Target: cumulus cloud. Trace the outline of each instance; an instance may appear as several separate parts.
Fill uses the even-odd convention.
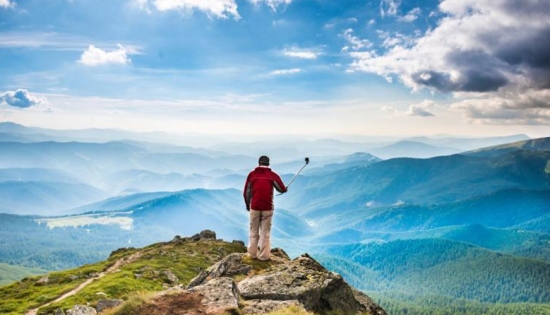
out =
[[[509,123],[511,113],[518,116],[517,122],[536,123],[548,119],[545,104],[550,103],[550,98],[541,101],[541,95],[547,95],[550,85],[550,2],[542,0],[520,2],[513,0],[489,1],[465,0],[442,0],[439,6],[439,21],[436,27],[408,41],[388,40],[380,51],[369,49],[350,51],[350,55],[354,60],[350,66],[349,71],[361,71],[378,74],[387,78],[395,77],[414,90],[427,89],[453,94],[461,100],[453,108],[461,111],[470,118],[481,121],[487,119]],[[383,0],[380,9],[387,15],[392,15],[399,3],[391,0]]]
[[[124,47],[118,43],[116,50],[110,51],[106,51],[96,47],[93,45],[89,45],[88,49],[84,51],[80,58],[78,62],[83,64],[87,66],[94,66],[110,64],[116,64],[125,65],[131,63],[131,61],[128,55],[132,51],[129,51]]]
[[[393,107],[389,106],[383,106],[382,109],[384,111],[389,112],[396,116],[412,116],[427,117],[431,117],[435,116],[430,110],[435,107],[435,103],[430,100],[426,100],[418,104],[414,104],[410,105],[406,111],[402,111],[398,110]]]
[[[421,9],[419,8],[414,8],[405,15],[398,18],[399,21],[406,22],[412,22],[419,18],[418,17],[421,13]]]
[[[398,12],[401,1],[399,0],[382,0],[380,4],[380,14],[382,17],[391,16],[396,16]]]
[[[152,13],[152,7],[159,11],[164,11],[177,10],[187,12],[192,12],[196,10],[201,11],[212,17],[221,18],[228,18],[232,17],[236,19],[240,18],[235,0],[133,0],[134,4],[143,10],[149,13]]]
[[[275,70],[269,73],[273,76],[280,75],[287,75],[299,73],[303,70],[298,68],[294,68],[292,69],[285,69]]]
[[[29,108],[35,106],[46,105],[44,106],[50,105],[45,97],[39,97],[32,95],[25,89],[18,89],[15,91],[8,91],[0,95],[0,104],[6,104],[10,106],[21,108]]]
[[[365,39],[361,39],[353,34],[353,29],[350,28],[345,30],[343,34],[341,34],[342,37],[348,41],[349,45],[345,46],[342,50],[344,51],[353,50],[358,50],[371,47],[373,45],[370,41]]]
[[[317,59],[317,58],[320,54],[319,52],[312,50],[308,50],[293,48],[291,49],[285,49],[283,53],[286,56],[295,58],[306,59]]]
[[[9,1],[11,0],[0,0],[0,8],[7,8],[14,7],[15,5],[15,3],[11,2]]]
[[[274,11],[276,11],[278,6],[281,5],[287,5],[291,3],[293,1],[291,0],[248,0],[251,2],[255,4],[261,3],[265,3],[267,5]]]

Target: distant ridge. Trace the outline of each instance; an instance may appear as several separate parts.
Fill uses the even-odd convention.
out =
[[[491,157],[503,155],[510,152],[523,150],[528,151],[550,151],[550,137],[543,137],[545,138],[540,138],[521,141],[505,144],[488,147],[470,151],[462,153],[466,155],[477,156]]]
[[[387,159],[400,157],[421,158],[432,158],[430,157],[449,155],[459,153],[461,150],[455,148],[434,146],[420,142],[410,141],[399,141],[399,142],[386,146],[369,150],[370,153],[383,159]]]

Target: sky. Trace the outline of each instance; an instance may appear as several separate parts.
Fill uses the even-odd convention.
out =
[[[550,136],[550,1],[544,0],[140,0],[0,0],[0,121],[54,129],[112,128],[144,132],[159,131],[182,134],[231,134],[259,137],[266,135],[304,135],[429,136],[434,135],[493,136],[523,133],[533,137]]]

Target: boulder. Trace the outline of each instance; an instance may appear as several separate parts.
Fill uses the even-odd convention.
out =
[[[49,283],[49,276],[47,275],[39,279],[36,283],[40,285],[43,285]]]
[[[222,278],[215,279],[204,284],[196,286],[187,291],[201,294],[202,297],[201,304],[207,307],[212,312],[222,311],[228,309],[234,309],[238,308],[239,294],[237,287],[233,279],[226,277],[220,277]]]
[[[66,314],[69,315],[96,315],[97,313],[96,309],[93,308],[88,306],[82,305],[75,305],[74,307],[68,310],[67,310]]]
[[[216,234],[214,231],[208,230],[204,230],[199,233],[200,239],[205,240],[216,240]]]
[[[340,275],[329,271],[308,255],[306,254],[285,264],[273,266],[263,274],[248,277],[238,284],[239,291],[243,299],[250,300],[298,301],[306,310],[320,313],[324,313],[333,311],[345,314],[354,314],[367,311],[369,305],[363,305],[364,301],[357,300],[352,289],[343,279]]]
[[[162,271],[162,273],[171,284],[174,284],[178,282],[179,280],[179,279],[172,271],[168,270],[166,270]]]
[[[207,269],[200,272],[199,275],[192,279],[187,288],[191,288],[204,283],[211,279],[216,279],[226,275],[228,277],[240,274],[246,275],[251,271],[251,266],[243,263],[243,258],[245,254],[239,253],[234,253],[227,256],[217,263]]]

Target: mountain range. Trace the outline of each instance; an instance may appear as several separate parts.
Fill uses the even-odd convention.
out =
[[[500,314],[534,314],[548,311],[550,274],[550,138],[529,139],[520,135],[492,139],[511,142],[472,148],[473,143],[488,143],[490,139],[466,139],[450,137],[403,139],[434,147],[412,144],[412,148],[427,148],[426,152],[410,150],[407,154],[426,154],[423,158],[377,156],[372,149],[379,148],[394,149],[407,142],[365,143],[322,140],[318,148],[311,147],[310,163],[291,185],[288,193],[275,197],[276,211],[272,242],[294,256],[306,251],[330,269],[341,274],[352,284],[380,300],[380,304],[394,314],[473,314],[494,312]],[[60,270],[100,261],[116,248],[131,246],[140,247],[181,235],[189,235],[201,229],[214,229],[222,238],[246,240],[248,219],[241,191],[246,174],[256,163],[258,148],[249,149],[252,154],[237,154],[246,143],[235,143],[200,148],[123,140],[103,143],[69,142],[12,142],[0,142],[0,150],[10,153],[0,155],[0,189],[2,211],[0,224],[0,261],[18,267]],[[272,165],[287,183],[304,164],[303,157],[282,159]],[[272,156],[283,155],[285,145],[274,143]],[[451,148],[440,156],[429,157],[432,150]],[[286,144],[293,145],[316,143],[295,141]],[[303,155],[305,146],[292,152]],[[341,146],[330,154],[330,145]]]

